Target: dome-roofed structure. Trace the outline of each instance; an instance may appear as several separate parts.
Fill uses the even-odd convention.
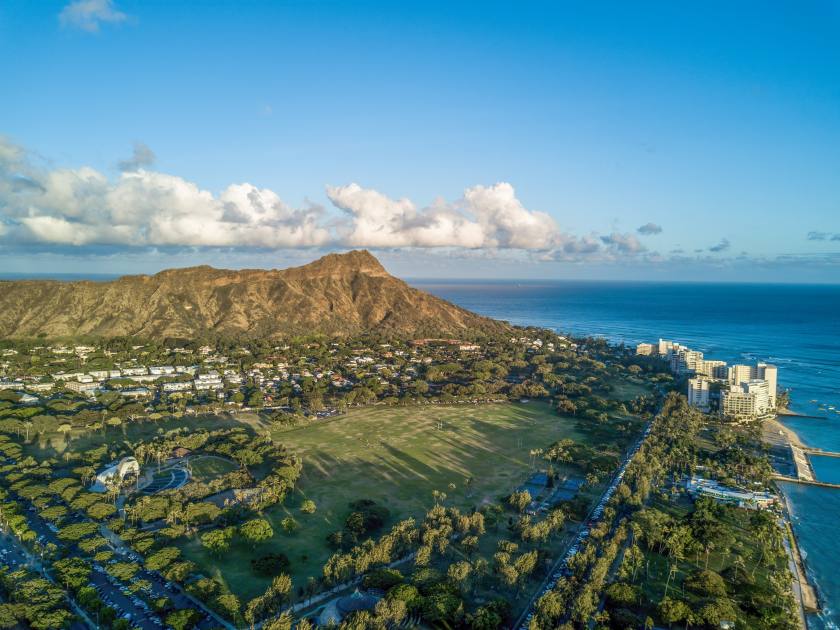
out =
[[[363,593],[356,589],[352,594],[333,600],[326,604],[319,615],[317,622],[319,626],[324,626],[337,625],[350,614],[364,610],[373,610],[380,597],[371,593]]]
[[[363,593],[356,589],[352,594],[339,599],[336,603],[336,607],[341,614],[342,618],[351,613],[362,610],[372,610],[375,606],[379,598],[373,595],[367,593]]]

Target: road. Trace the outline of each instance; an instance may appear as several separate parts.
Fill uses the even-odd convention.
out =
[[[612,477],[609,485],[596,505],[591,508],[587,516],[578,527],[570,545],[565,548],[562,554],[553,565],[548,574],[531,596],[526,607],[511,627],[526,630],[528,621],[533,614],[533,606],[538,599],[555,585],[559,578],[559,573],[571,555],[570,551],[587,537],[590,529],[599,518],[604,506],[611,497],[623,476],[627,466],[635,455],[650,432],[651,423],[648,423],[641,436],[627,452],[623,461]]]

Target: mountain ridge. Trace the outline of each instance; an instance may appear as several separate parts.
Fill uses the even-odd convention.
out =
[[[67,337],[85,335],[100,337],[130,336],[191,337],[207,334],[227,336],[279,336],[316,332],[337,336],[376,331],[405,335],[486,333],[504,330],[509,325],[473,313],[417,289],[389,274],[375,257],[366,250],[355,250],[342,254],[329,254],[303,266],[280,269],[223,270],[208,265],[164,270],[152,275],[128,275],[106,282],[91,281],[27,280],[0,281],[0,337]]]

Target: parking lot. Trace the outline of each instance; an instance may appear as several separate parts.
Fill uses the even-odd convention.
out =
[[[183,593],[177,585],[167,582],[158,574],[141,569],[135,576],[134,580],[145,579],[151,584],[150,588],[142,594],[145,598],[133,593],[122,583],[108,574],[105,565],[94,565],[94,570],[91,575],[91,585],[95,587],[103,602],[118,611],[118,616],[130,621],[133,625],[144,630],[157,630],[165,626],[164,622],[158,614],[151,610],[145,599],[169,598],[175,608],[192,608],[204,617],[195,627],[204,630],[219,628],[220,624],[200,609],[192,599]],[[60,547],[66,547],[66,543],[58,539],[56,527],[42,519],[31,506],[27,515],[30,527],[35,532],[37,541],[42,545],[53,543]],[[132,560],[142,566],[142,557],[125,546],[111,546],[116,556],[111,562]],[[82,522],[87,519],[77,516],[68,519],[67,523]]]

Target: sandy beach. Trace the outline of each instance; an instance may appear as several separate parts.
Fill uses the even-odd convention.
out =
[[[795,431],[786,426],[776,418],[766,419],[762,423],[764,441],[774,446],[785,446],[789,443],[804,448],[806,447]]]
[[[790,562],[790,568],[793,579],[792,587],[800,610],[800,628],[808,628],[804,613],[813,613],[819,611],[819,601],[816,591],[809,581],[804,561],[800,554],[798,541],[791,524],[790,507],[787,497],[779,487],[783,499],[784,515],[782,521],[786,536],[786,549]],[[771,459],[774,463],[774,468],[785,474],[795,473],[795,469],[792,465],[789,444],[801,448],[806,447],[795,431],[786,426],[777,419],[765,419],[762,424],[763,440],[771,446]],[[788,472],[783,471],[786,466],[791,467]]]

